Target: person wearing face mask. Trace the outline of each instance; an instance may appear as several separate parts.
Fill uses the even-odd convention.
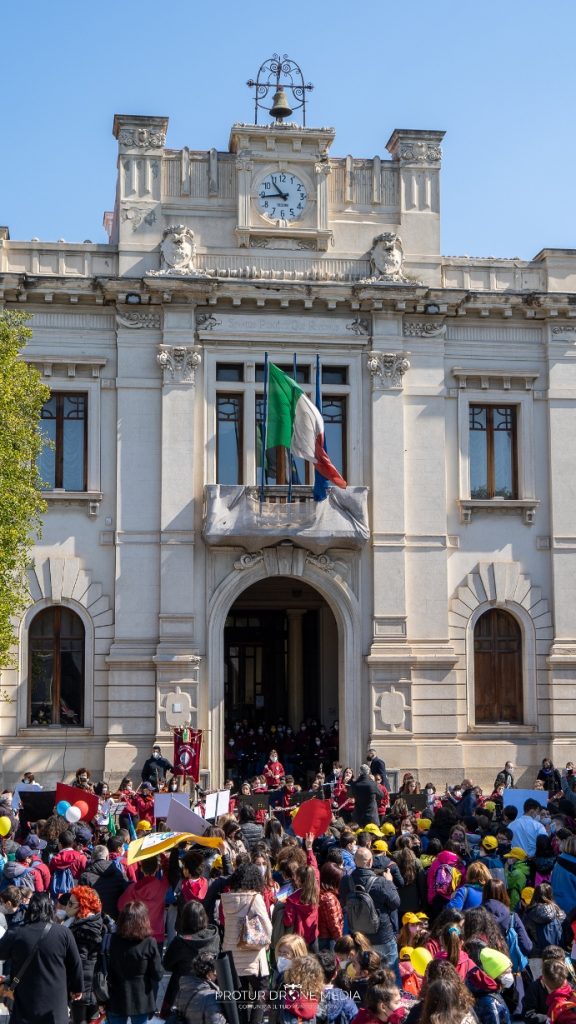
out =
[[[141,774],[142,782],[150,783],[155,789],[158,789],[159,783],[164,782],[167,771],[173,771],[173,767],[169,761],[161,755],[161,749],[159,745],[154,745],[151,756],[145,761]]]
[[[510,959],[502,952],[485,946],[480,953],[480,965],[469,971],[467,978],[467,984],[474,998],[474,1010],[481,1024],[510,1024],[510,1014],[507,1006],[502,996],[502,990],[512,988],[514,984],[514,976]]]
[[[278,789],[285,774],[284,766],[280,763],[277,750],[273,749],[270,752],[268,761],[264,769],[264,775],[268,789]]]
[[[71,784],[71,786],[81,789],[87,792],[93,792],[93,786],[91,780],[91,773],[87,768],[83,767],[78,769],[74,779]]]
[[[262,877],[264,885],[262,892],[267,911],[272,917],[272,910],[277,898],[279,887],[278,883],[274,881],[270,858],[262,845],[257,847],[252,856],[252,863],[256,865]]]
[[[96,892],[88,886],[76,886],[70,893],[68,901],[65,906],[65,926],[69,928],[76,942],[82,963],[83,981],[82,995],[81,1000],[71,1003],[71,1019],[74,1024],[84,1024],[99,1015],[98,1003],[92,989],[97,958],[102,944],[103,937],[107,929],[103,919],[101,902]]]

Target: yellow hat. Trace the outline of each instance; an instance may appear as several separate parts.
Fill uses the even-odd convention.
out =
[[[211,867],[213,868],[217,868],[217,869],[222,867],[222,859],[221,855],[217,855],[212,862]]]
[[[498,848],[498,843],[496,837],[489,835],[483,837],[480,844],[484,849],[489,850],[494,850]]]
[[[419,831],[427,831],[431,828],[432,822],[429,818],[419,818],[417,824],[417,828],[418,826]]]
[[[402,925],[412,924],[416,924],[420,923],[418,916],[412,912],[406,912],[402,918]]]
[[[152,826],[150,822],[144,819],[137,822],[136,827],[136,831],[152,831]]]
[[[389,848],[387,842],[382,839],[377,839],[372,845],[372,849],[379,852],[383,853],[387,853]]]
[[[384,822],[382,826],[380,835],[384,836],[389,835],[395,835],[395,828],[393,824],[388,822]]]
[[[504,859],[515,859],[521,861],[525,861],[527,858],[527,853],[522,848],[518,847],[513,847],[510,852],[504,855]]]
[[[399,961],[410,961],[413,950],[413,947],[409,946],[403,946],[399,951]]]
[[[534,896],[535,888],[527,886],[522,889],[521,894],[521,899],[526,905],[530,905]]]
[[[429,918],[428,915],[423,912],[418,912],[415,916],[417,917],[420,922],[424,922],[424,921],[428,922]]]
[[[384,835],[383,834],[380,829],[377,825],[373,823],[369,823],[362,829],[359,831],[364,831],[377,836],[380,838]]]
[[[496,805],[495,802],[488,800],[483,804],[483,808],[482,809],[493,813],[496,809]]]

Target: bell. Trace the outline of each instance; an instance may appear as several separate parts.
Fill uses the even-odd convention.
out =
[[[273,98],[273,104],[270,110],[270,115],[278,120],[280,120],[291,115],[293,110],[289,107],[287,99],[283,89],[279,88],[276,92]]]

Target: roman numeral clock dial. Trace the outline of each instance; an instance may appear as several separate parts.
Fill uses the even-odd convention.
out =
[[[270,221],[290,222],[295,221],[302,217],[306,209],[308,199],[306,189],[303,183],[296,175],[289,172],[273,172],[263,178],[258,187],[257,200],[259,212]]]

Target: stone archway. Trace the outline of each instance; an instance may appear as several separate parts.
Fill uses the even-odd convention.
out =
[[[209,601],[207,628],[208,695],[210,724],[209,741],[209,758],[212,771],[212,785],[221,783],[223,776],[224,737],[224,672],[223,645],[224,627],[230,608],[248,587],[265,579],[284,576],[302,580],[318,591],[328,604],[335,618],[338,630],[338,692],[341,758],[355,766],[362,751],[363,733],[362,701],[360,683],[362,668],[360,613],[358,602],[347,581],[348,566],[326,555],[316,555],[290,544],[267,549],[251,554],[242,554],[233,566],[233,570],[216,588]]]

